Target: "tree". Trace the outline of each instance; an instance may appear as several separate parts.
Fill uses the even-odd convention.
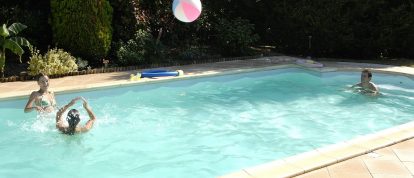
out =
[[[19,55],[20,59],[20,63],[21,61],[21,56],[24,52],[24,51],[21,46],[30,46],[30,44],[26,38],[16,36],[17,34],[26,28],[28,27],[20,23],[14,23],[8,27],[4,23],[1,29],[0,27],[0,37],[1,35],[0,42],[0,48],[1,46],[0,55],[0,71],[3,78],[4,76],[4,69],[6,57],[5,53],[7,48],[15,54]]]
[[[89,62],[100,62],[101,59],[107,55],[111,44],[112,36],[112,28],[111,26],[113,9],[110,5],[108,0],[51,0],[51,19],[54,42],[58,45],[69,51],[76,56],[80,56],[89,60]]]

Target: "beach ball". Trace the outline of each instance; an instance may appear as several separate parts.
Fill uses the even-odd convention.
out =
[[[198,18],[200,16],[202,8],[201,1],[199,0],[174,0],[172,8],[174,16],[179,20],[183,22],[192,22]]]

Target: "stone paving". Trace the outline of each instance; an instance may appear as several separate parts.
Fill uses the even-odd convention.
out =
[[[297,178],[363,178],[414,178],[414,139],[412,139],[407,141],[384,148],[380,149],[364,155],[350,159],[346,161],[335,164],[298,176]]]
[[[355,157],[355,155],[349,159],[338,161],[334,164],[330,164],[318,169],[309,170],[293,175],[303,178],[339,178],[344,177],[348,178],[381,177],[414,177],[414,142],[413,135],[414,131],[408,130],[404,131],[404,137],[410,137],[401,142]],[[182,66],[166,67],[166,69],[177,70],[183,70],[185,74],[184,78],[198,77],[212,75],[220,75],[230,73],[252,71],[264,68],[271,68],[295,66],[295,62],[298,58],[283,56],[278,56],[274,57],[266,57],[255,59],[231,61],[203,64],[197,64]],[[72,92],[102,87],[115,87],[129,85],[143,84],[147,82],[159,82],[163,80],[172,80],[181,79],[184,77],[166,77],[158,79],[142,79],[138,81],[129,81],[130,75],[135,74],[140,71],[134,70],[130,71],[72,76],[64,77],[50,80],[51,90],[57,93]],[[359,71],[364,68],[371,68],[373,72],[394,73],[407,76],[413,79],[414,73],[414,68],[371,64],[338,62],[321,62],[326,66],[321,69],[312,69],[322,71],[338,70],[351,71]],[[38,84],[34,81],[26,81],[22,82],[18,82],[0,83],[0,101],[17,98],[27,98],[33,90],[38,90]],[[241,171],[228,174],[221,177],[292,177],[292,175],[280,176],[280,170],[272,170],[279,173],[272,174],[264,174],[260,173],[255,175],[250,174],[247,170],[253,170],[250,168],[246,168]]]

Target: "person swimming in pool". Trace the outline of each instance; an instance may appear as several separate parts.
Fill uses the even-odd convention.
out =
[[[92,127],[94,123],[96,120],[96,118],[93,112],[89,106],[86,100],[82,97],[78,97],[73,99],[69,103],[59,110],[56,115],[56,128],[60,131],[65,134],[72,135],[76,133],[81,133],[89,131]],[[86,110],[89,116],[89,119],[84,126],[78,126],[78,125],[80,121],[80,115],[79,111],[75,109],[71,109],[68,113],[66,119],[69,125],[70,126],[64,126],[62,116],[65,111],[76,103],[77,100],[82,100],[84,109]]]
[[[56,106],[56,102],[54,92],[48,90],[49,88],[49,80],[48,76],[42,73],[41,73],[36,76],[37,82],[40,88],[38,91],[33,91],[30,96],[28,101],[24,109],[25,114],[26,113],[36,110],[39,112],[47,112],[49,113],[54,111]]]
[[[368,94],[375,95],[377,95],[379,92],[379,90],[377,86],[372,82],[371,83],[372,75],[371,70],[365,69],[361,72],[361,82],[352,86],[352,88],[356,88],[359,87],[363,90],[361,92]]]

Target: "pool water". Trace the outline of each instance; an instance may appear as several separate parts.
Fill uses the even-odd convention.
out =
[[[377,97],[364,96],[346,88],[359,81],[361,73],[351,72],[333,72],[321,73],[294,68],[282,69],[160,83],[59,95],[57,97],[58,104],[62,106],[76,96],[83,96],[88,99],[98,119],[96,124],[90,132],[73,136],[61,135],[55,128],[55,119],[53,115],[39,116],[34,112],[24,115],[23,110],[26,100],[0,101],[0,177],[175,177],[179,178],[190,177],[214,177],[244,168],[293,155],[319,147],[350,139],[409,122],[414,120],[414,82],[407,77],[378,74],[374,74],[373,80],[380,88],[382,95]],[[75,106],[85,117],[86,113],[79,102]],[[80,122],[85,123],[86,117]]]

